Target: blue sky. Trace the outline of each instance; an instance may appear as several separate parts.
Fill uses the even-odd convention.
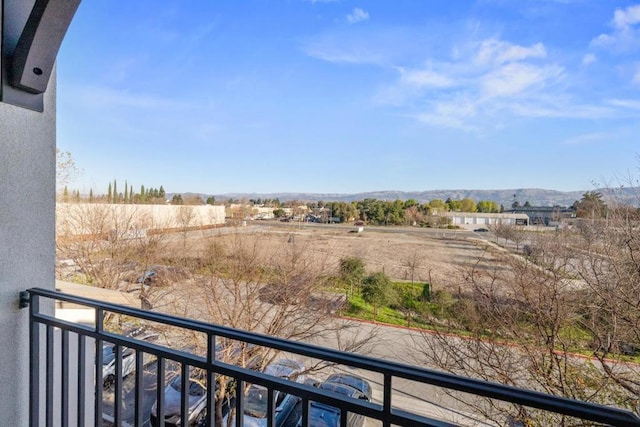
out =
[[[595,184],[617,184],[640,166],[640,2],[596,0],[349,1],[291,0],[144,0],[128,1],[84,0],[80,6],[58,56],[58,148],[71,152],[82,174],[70,185],[83,191],[105,192],[108,181],[165,188],[167,192],[200,192],[210,194],[233,192],[275,193],[280,192],[349,193],[383,190],[489,189],[542,188],[560,190],[591,190]]]

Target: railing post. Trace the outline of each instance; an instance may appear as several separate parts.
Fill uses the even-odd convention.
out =
[[[142,426],[144,421],[143,416],[143,410],[142,406],[143,400],[144,362],[144,357],[145,353],[136,349],[135,372],[135,427]]]
[[[235,389],[236,397],[236,418],[235,423],[236,427],[243,427],[244,405],[244,400],[243,391],[245,382],[236,378],[236,391]]]
[[[78,427],[85,427],[85,419],[86,413],[85,409],[86,399],[86,361],[87,357],[86,352],[86,336],[78,333],[78,377],[77,386],[78,390],[77,403],[77,417]]]
[[[207,369],[206,373],[207,395],[206,399],[207,423],[208,427],[213,427],[215,424],[215,407],[216,385],[216,377],[213,371],[213,363],[215,362],[216,354],[216,337],[213,333],[208,333],[207,338]]]
[[[94,424],[97,426],[102,425],[103,421],[103,373],[102,369],[103,365],[103,350],[102,346],[103,342],[99,336],[95,341],[95,379],[96,377],[95,386],[95,405]],[[95,319],[95,326],[96,332],[100,334],[103,332],[104,322],[104,310],[101,308],[96,308]]]
[[[274,389],[268,387],[267,394],[267,427],[275,427],[275,394]]]
[[[392,407],[391,403],[392,395],[392,376],[388,373],[384,373],[383,390],[383,408],[384,414],[383,427],[391,427],[391,411]]]
[[[114,410],[114,421],[116,426],[122,425],[122,388],[123,366],[123,346],[117,343],[114,347],[116,357],[115,359],[114,386],[114,400],[113,404]]]
[[[185,426],[188,425],[189,413],[189,390],[190,382],[189,378],[190,372],[189,366],[183,362],[181,366],[181,402],[180,406],[181,410],[181,426]]]
[[[47,401],[46,402],[46,427],[53,427],[53,421],[54,403],[53,399],[54,393],[54,334],[53,327],[47,324],[46,329],[46,381],[45,381]]]
[[[30,410],[29,421],[30,427],[40,427],[40,335],[40,324],[34,321],[34,314],[39,314],[40,298],[38,295],[31,295],[29,309],[30,352],[29,356],[30,364],[30,397],[29,404]]]
[[[70,371],[69,350],[69,330],[62,330],[61,351],[61,397],[61,427],[68,427],[69,423],[69,375]]]
[[[156,384],[156,413],[157,427],[164,427],[165,425],[164,420],[165,422],[164,399],[164,393],[165,371],[165,358],[159,357],[157,363],[157,368],[156,375],[157,373]]]

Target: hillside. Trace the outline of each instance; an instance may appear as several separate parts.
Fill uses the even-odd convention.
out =
[[[597,191],[603,194],[604,201],[616,198],[623,198],[632,200],[632,204],[637,205],[640,193],[640,188],[631,188],[606,189],[607,188],[565,192],[561,191],[534,188],[495,190],[465,190],[461,189],[449,190],[407,191],[381,191],[347,194],[329,193],[230,193],[213,195],[217,200],[234,199],[272,199],[277,198],[281,201],[297,200],[301,202],[320,201],[356,201],[371,198],[383,200],[399,200],[415,199],[422,204],[434,199],[447,199],[458,200],[469,197],[475,201],[485,200],[494,201],[508,208],[516,199],[521,205],[528,201],[533,206],[571,206],[576,200],[580,200],[586,191]],[[200,194],[204,199],[210,194]]]

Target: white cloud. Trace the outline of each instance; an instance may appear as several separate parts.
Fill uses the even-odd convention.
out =
[[[626,108],[624,109],[640,110],[640,101],[635,99],[610,99],[606,101],[609,105],[611,105],[617,107]]]
[[[640,24],[640,5],[635,5],[622,9],[616,9],[611,24],[613,28],[612,32],[607,34],[603,33],[594,38],[591,42],[591,47],[604,48],[610,48],[617,52],[623,52],[632,51],[640,48],[640,32],[637,24]]]
[[[582,63],[584,65],[588,65],[593,63],[597,61],[597,57],[593,54],[590,53],[583,56]]]
[[[577,103],[558,97],[547,97],[543,99],[528,100],[530,101],[525,103],[519,102],[511,103],[507,109],[518,116],[532,118],[554,118],[583,119],[587,120],[594,119],[608,118],[613,116],[614,112],[611,108],[603,107],[597,105],[581,104]]]
[[[542,43],[538,43],[530,47],[521,46],[494,39],[483,40],[480,46],[479,51],[475,59],[476,62],[481,65],[497,65],[510,62],[521,61],[528,58],[542,58],[546,57],[546,49]]]
[[[566,118],[582,120],[613,117],[620,109],[610,105],[602,105],[601,101],[590,101],[584,91],[572,91],[572,86],[579,86],[579,82],[569,78],[571,69],[549,58],[547,49],[543,43],[519,44],[493,37],[430,44],[431,38],[427,38],[420,52],[413,51],[408,55],[393,55],[402,43],[395,39],[393,44],[369,35],[357,38],[334,33],[329,38],[327,34],[304,47],[306,53],[326,61],[365,64],[396,71],[396,79],[380,84],[371,99],[376,106],[395,109],[402,115],[432,126],[451,128],[482,134],[499,126],[521,119]],[[581,60],[587,64],[597,60],[596,54],[587,54]],[[422,37],[422,33],[402,34],[414,39]],[[422,63],[416,63],[416,58],[424,58]]]
[[[454,80],[447,75],[430,70],[425,70],[405,69],[400,67],[399,70],[401,74],[401,79],[402,83],[420,88],[425,87],[446,88],[454,85]]]
[[[432,58],[421,68],[395,67],[400,76],[393,87],[385,87],[383,92],[377,94],[375,101],[414,111],[408,116],[428,125],[455,129],[482,134],[486,129],[493,129],[515,117],[530,118],[547,118],[552,117],[587,118],[600,117],[609,114],[608,110],[587,105],[574,107],[571,102],[560,98],[557,92],[562,90],[560,84],[565,82],[566,71],[564,67],[546,60],[546,48],[540,43],[524,46],[493,38],[454,47],[447,52],[456,52],[447,60],[436,60]]]
[[[519,63],[515,63],[505,65],[485,75],[482,79],[482,87],[484,95],[489,97],[517,95],[524,92],[533,87],[539,89],[561,76],[563,71],[562,67],[552,66],[542,67]]]
[[[353,8],[355,9],[351,13],[347,15],[347,20],[350,24],[354,24],[365,21],[369,19],[369,13],[359,8]]]
[[[640,5],[633,5],[635,6],[630,6],[623,10],[617,9],[614,13],[614,17],[613,22],[616,28],[623,29],[636,24],[640,22]]]

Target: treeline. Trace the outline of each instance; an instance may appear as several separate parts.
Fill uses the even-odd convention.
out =
[[[321,208],[330,212],[330,217],[339,218],[341,222],[352,220],[361,220],[373,225],[394,225],[417,224],[432,225],[431,222],[440,220],[433,215],[440,212],[447,212],[452,211],[476,213],[474,212],[494,213],[503,212],[504,208],[493,201],[481,201],[477,203],[471,199],[467,198],[460,200],[448,200],[435,199],[422,204],[413,199],[389,201],[368,198],[361,201],[347,202],[329,202],[325,203],[321,201],[307,205],[311,208]]]
[[[91,188],[87,198],[82,198],[79,190],[73,190],[71,192],[65,184],[61,197],[63,202],[77,202],[102,203],[125,204],[166,204],[166,193],[162,185],[158,188],[141,186],[137,193],[132,186],[125,179],[124,190],[120,190],[118,186],[117,180],[108,183],[108,187],[107,194],[95,195]]]

